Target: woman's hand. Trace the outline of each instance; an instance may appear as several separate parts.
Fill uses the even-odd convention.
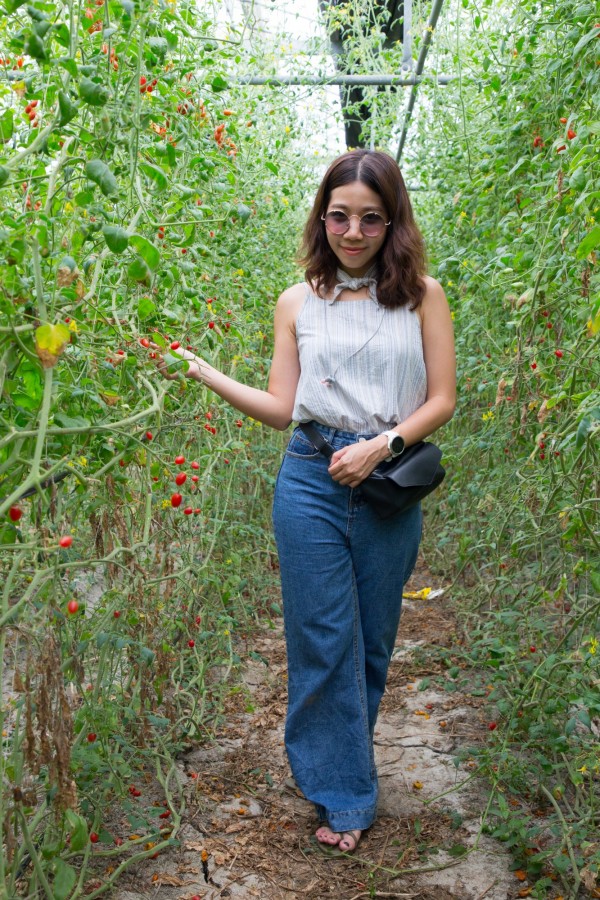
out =
[[[167,363],[164,357],[161,353],[161,348],[151,342],[150,346],[155,353],[155,362],[158,370],[163,377],[168,380],[178,380],[182,374],[186,377],[201,381],[201,368],[203,361],[195,356],[193,353],[180,347],[175,350],[171,349],[167,350],[169,355],[189,361],[189,367],[185,373],[181,370],[174,372],[169,372]]]
[[[339,449],[332,455],[328,471],[332,478],[341,484],[355,488],[372,472],[374,468],[388,456],[387,436],[383,435],[379,435],[369,440],[361,441]]]

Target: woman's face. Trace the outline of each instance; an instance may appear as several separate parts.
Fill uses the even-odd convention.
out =
[[[380,196],[365,184],[358,181],[333,189],[325,214],[337,209],[350,217],[350,226],[346,234],[336,235],[326,229],[327,240],[341,267],[353,277],[359,277],[365,274],[381,248],[386,238],[387,227],[377,237],[367,237],[360,230],[360,218],[367,213],[378,213],[386,223],[389,218]]]

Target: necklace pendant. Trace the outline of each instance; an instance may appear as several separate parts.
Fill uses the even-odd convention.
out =
[[[335,379],[331,376],[326,376],[325,378],[321,380],[321,384],[323,384],[327,387],[330,387],[335,383]]]

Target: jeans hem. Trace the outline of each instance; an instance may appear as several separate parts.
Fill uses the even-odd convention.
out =
[[[327,820],[330,828],[336,832],[358,829],[362,831],[368,829],[372,824],[376,817],[376,809],[369,808],[364,810],[356,810],[336,812],[330,812]]]

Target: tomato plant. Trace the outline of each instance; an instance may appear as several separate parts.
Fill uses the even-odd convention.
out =
[[[0,881],[13,896],[17,877],[28,880],[28,892],[67,897],[73,891],[89,842],[104,841],[102,804],[115,795],[129,802],[125,785],[144,768],[152,741],[159,740],[168,756],[205,729],[227,690],[227,680],[209,685],[205,672],[221,661],[230,673],[235,667],[232,638],[237,625],[271,613],[265,599],[265,562],[273,554],[265,495],[279,443],[253,422],[240,434],[233,411],[197,384],[163,381],[155,370],[152,347],[188,346],[236,376],[260,382],[267,369],[273,302],[282,288],[297,278],[289,243],[301,213],[286,200],[292,172],[305,167],[269,97],[232,85],[242,36],[219,36],[212,14],[189,2],[159,3],[109,0],[89,6],[8,0],[0,38],[0,542],[3,571],[0,659],[15,669],[14,690],[4,690],[0,714],[4,739],[0,817],[7,842],[0,858]],[[195,481],[179,478],[181,494],[171,496],[173,458],[194,457]],[[194,653],[180,654],[194,626]],[[212,415],[211,432],[200,427],[206,411]],[[264,451],[255,455],[252,440],[264,442]],[[277,261],[265,266],[265,245]],[[133,851],[120,837],[124,859]],[[240,564],[247,549],[252,566]],[[222,472],[224,451],[232,463]],[[202,609],[202,629],[193,625]],[[246,509],[243,523],[234,510]]]

